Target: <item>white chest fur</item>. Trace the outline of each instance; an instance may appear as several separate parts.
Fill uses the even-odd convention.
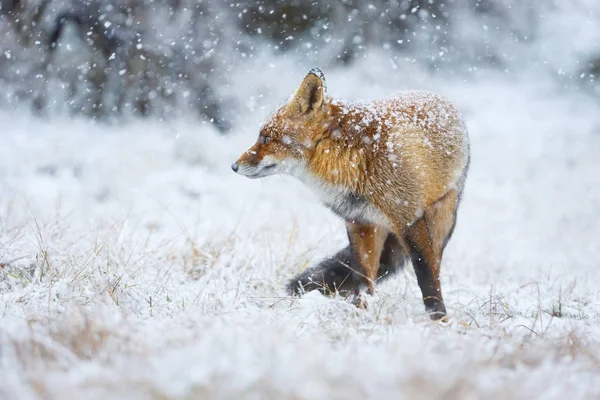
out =
[[[335,214],[347,221],[366,224],[371,224],[390,228],[390,224],[388,218],[375,206],[367,199],[363,196],[357,195],[346,188],[321,181],[307,172],[304,172],[296,176],[317,194],[325,206],[332,210]]]

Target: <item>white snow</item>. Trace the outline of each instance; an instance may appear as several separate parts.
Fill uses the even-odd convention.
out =
[[[451,318],[448,324],[432,322],[426,317],[412,268],[380,285],[366,312],[341,299],[310,293],[300,299],[289,298],[283,289],[290,277],[347,244],[342,222],[324,207],[308,189],[291,178],[247,179],[232,172],[229,165],[256,139],[261,121],[291,94],[306,72],[290,60],[274,61],[268,79],[259,75],[265,60],[258,59],[230,78],[240,100],[255,102],[235,119],[241,122],[233,136],[222,138],[208,125],[179,120],[171,123],[133,122],[123,126],[103,126],[67,119],[38,120],[21,113],[0,113],[0,367],[0,399],[110,398],[335,399],[434,398],[441,399],[504,398],[587,399],[600,397],[600,144],[600,114],[597,101],[576,91],[559,89],[539,76],[486,74],[464,80],[433,78],[408,67],[402,74],[390,75],[386,63],[375,53],[349,69],[325,70],[331,94],[344,99],[377,98],[404,89],[432,90],[454,100],[465,116],[471,140],[472,161],[456,230],[446,252],[442,268],[442,285]]]

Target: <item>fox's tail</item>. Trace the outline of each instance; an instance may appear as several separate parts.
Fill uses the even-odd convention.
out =
[[[309,291],[317,290],[326,295],[332,295],[338,292],[343,295],[353,294],[357,288],[360,280],[355,278],[355,274],[357,263],[349,245],[333,256],[322,261],[317,265],[306,270],[291,280],[287,286],[288,292],[292,295],[300,295]],[[407,254],[393,234],[388,234],[381,257],[377,280],[381,281],[403,269],[408,259]]]

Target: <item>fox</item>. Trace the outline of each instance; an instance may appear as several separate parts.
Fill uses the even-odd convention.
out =
[[[352,274],[353,303],[360,308],[367,308],[367,296],[375,294],[375,281],[382,276],[382,270],[393,272],[401,268],[408,259],[413,265],[426,311],[432,320],[439,320],[447,315],[440,283],[440,270],[443,252],[453,233],[470,161],[470,148],[466,124],[457,107],[443,96],[431,92],[415,90],[403,91],[386,98],[369,101],[344,101],[328,95],[324,73],[317,67],[308,72],[291,98],[271,115],[260,129],[257,141],[230,166],[234,172],[253,179],[279,174],[294,176],[315,192],[323,204],[344,220],[349,244],[332,259],[321,263],[317,272],[325,273],[315,281],[342,286],[340,265],[344,265]],[[309,273],[287,287],[293,292],[301,292],[303,288],[315,289]]]

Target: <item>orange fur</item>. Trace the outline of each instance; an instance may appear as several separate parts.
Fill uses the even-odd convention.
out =
[[[437,288],[437,303],[433,306],[424,299],[428,308],[439,314],[446,313],[438,283],[442,251],[454,227],[456,210],[468,168],[469,158],[468,136],[460,114],[450,102],[436,94],[421,92],[406,92],[387,99],[364,103],[349,103],[333,99],[325,94],[325,83],[320,70],[313,70],[306,77],[289,103],[278,110],[262,128],[258,140],[233,166],[236,171],[253,178],[278,173],[287,173],[298,177],[321,194],[326,205],[347,221],[349,237],[358,268],[362,270],[363,287],[372,292],[383,244],[389,232],[395,235],[417,268],[421,270],[419,283],[424,295],[432,296],[427,285]]]

